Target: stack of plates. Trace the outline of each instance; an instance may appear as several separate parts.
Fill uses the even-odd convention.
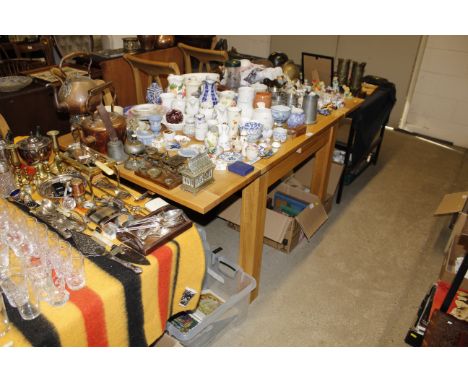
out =
[[[12,92],[20,90],[32,83],[32,78],[27,76],[9,76],[5,77],[0,77],[0,92]]]

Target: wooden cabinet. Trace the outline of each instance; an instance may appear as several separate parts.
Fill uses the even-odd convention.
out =
[[[7,122],[11,130],[14,135],[29,135],[30,132],[35,130],[35,126],[40,126],[43,134],[50,130],[56,129],[64,133],[69,132],[69,115],[66,113],[57,113],[53,99],[53,89],[44,87],[46,86],[42,81],[34,80],[32,84],[21,90],[16,92],[6,93],[0,93],[0,112]]]
[[[99,62],[102,72],[102,78],[106,81],[112,81],[115,88],[117,100],[117,104],[124,107],[137,104],[133,75],[129,63],[121,57],[109,59]],[[177,47],[134,54],[139,58],[157,61],[170,62],[176,62],[181,72],[183,74],[184,66],[183,55]],[[147,77],[142,74],[142,83],[145,89],[147,85]],[[163,77],[162,81],[164,86],[168,85]]]

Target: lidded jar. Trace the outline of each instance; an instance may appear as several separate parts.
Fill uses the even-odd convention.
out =
[[[240,78],[240,73],[241,63],[240,61],[236,59],[232,59],[225,62],[225,78],[226,82],[225,84],[228,89],[237,91],[237,90],[240,86],[241,76]]]

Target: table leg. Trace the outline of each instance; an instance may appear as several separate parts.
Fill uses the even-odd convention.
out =
[[[328,183],[332,157],[335,145],[336,130],[335,125],[329,127],[327,132],[328,136],[327,143],[316,152],[312,178],[310,188],[312,193],[318,196],[323,201],[325,202]]]
[[[257,297],[259,288],[261,267],[266,207],[267,191],[267,181],[266,176],[261,176],[244,188],[242,192],[242,206],[240,226],[240,246],[239,263],[245,272],[251,275],[256,279],[257,285],[256,289],[251,293],[251,302]]]

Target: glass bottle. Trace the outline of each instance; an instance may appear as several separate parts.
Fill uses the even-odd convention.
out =
[[[225,84],[228,89],[236,91],[240,86],[240,80],[241,82],[240,73],[240,69],[241,65],[240,61],[236,59],[232,59],[225,62],[225,73],[226,79],[225,77],[226,82]]]

